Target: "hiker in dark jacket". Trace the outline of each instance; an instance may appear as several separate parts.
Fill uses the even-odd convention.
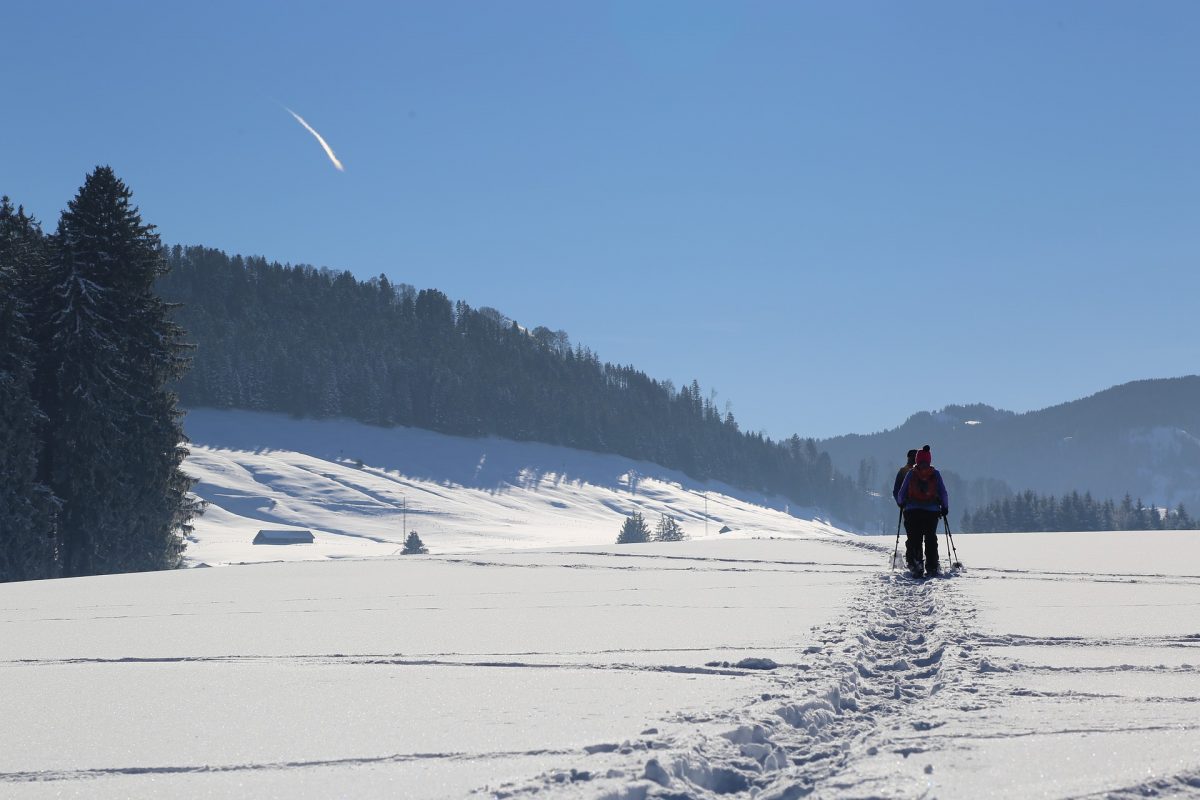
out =
[[[927,444],[916,456],[916,464],[905,477],[895,495],[895,500],[903,510],[904,525],[906,532],[906,561],[911,572],[916,577],[937,575],[939,571],[939,561],[937,537],[937,527],[939,519],[948,514],[948,496],[944,482],[939,472],[931,466],[931,450]],[[922,558],[922,543],[924,547],[924,558]]]
[[[918,451],[914,449],[908,451],[907,456],[907,463],[899,469],[896,475],[893,488],[893,498],[898,495],[901,485],[905,477],[915,464],[916,455]]]

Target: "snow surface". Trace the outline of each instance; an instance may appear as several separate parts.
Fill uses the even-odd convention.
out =
[[[326,797],[799,798],[1182,797],[1200,794],[1200,533],[960,534],[955,541],[966,569],[946,578],[917,583],[890,571],[891,537],[857,537],[736,498],[709,496],[710,507],[750,532],[670,544],[612,545],[620,515],[605,502],[695,512],[695,489],[658,468],[640,465],[637,495],[621,479],[632,462],[532,445],[356,429],[351,423],[305,423],[229,412],[230,438],[220,438],[221,414],[210,412],[209,426],[188,467],[205,473],[201,491],[245,537],[207,519],[196,531],[197,563],[261,559],[248,539],[263,521],[318,528],[318,544],[271,547],[273,563],[0,585],[0,666],[6,679],[0,733],[0,797]],[[421,531],[439,551],[429,556],[390,556],[398,539],[388,482],[426,495]],[[471,482],[460,473],[482,447],[495,473]],[[556,458],[554,477],[522,485],[504,476],[552,473],[546,455]],[[344,441],[357,441],[349,462],[330,460]],[[388,455],[396,441],[411,443],[416,455]]]

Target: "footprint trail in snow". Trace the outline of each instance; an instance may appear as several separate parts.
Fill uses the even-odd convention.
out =
[[[944,710],[969,711],[983,707],[969,678],[980,671],[968,628],[972,613],[964,608],[952,578],[918,582],[889,573],[869,576],[844,618],[820,631],[821,645],[809,647],[797,664],[777,668],[778,692],[765,694],[750,707],[688,720],[697,724],[693,732],[667,739],[648,734],[613,748],[618,755],[599,769],[573,768],[544,775],[534,781],[490,790],[488,794],[503,798],[539,794],[557,787],[561,794],[628,800],[658,797],[717,797],[754,796],[763,800],[827,795],[911,796],[921,792],[931,780],[923,767],[912,778],[897,781],[897,775],[854,775],[849,770],[858,760],[890,755],[902,760],[915,759],[925,750],[914,735],[937,728]]]

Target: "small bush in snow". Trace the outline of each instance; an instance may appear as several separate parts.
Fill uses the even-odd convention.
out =
[[[650,531],[641,513],[634,511],[624,522],[617,539],[617,544],[636,543],[643,543],[650,540]]]
[[[421,554],[427,554],[428,550],[423,543],[416,531],[411,531],[405,541],[401,553],[402,555]]]
[[[687,538],[677,521],[673,518],[664,514],[661,517],[655,532],[655,541],[670,542],[682,541]]]

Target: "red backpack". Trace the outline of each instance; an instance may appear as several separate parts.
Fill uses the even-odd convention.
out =
[[[927,464],[923,464],[914,467],[909,474],[909,482],[907,492],[907,500],[912,503],[925,504],[935,504],[940,503],[940,495],[938,490],[937,473],[933,467]]]

